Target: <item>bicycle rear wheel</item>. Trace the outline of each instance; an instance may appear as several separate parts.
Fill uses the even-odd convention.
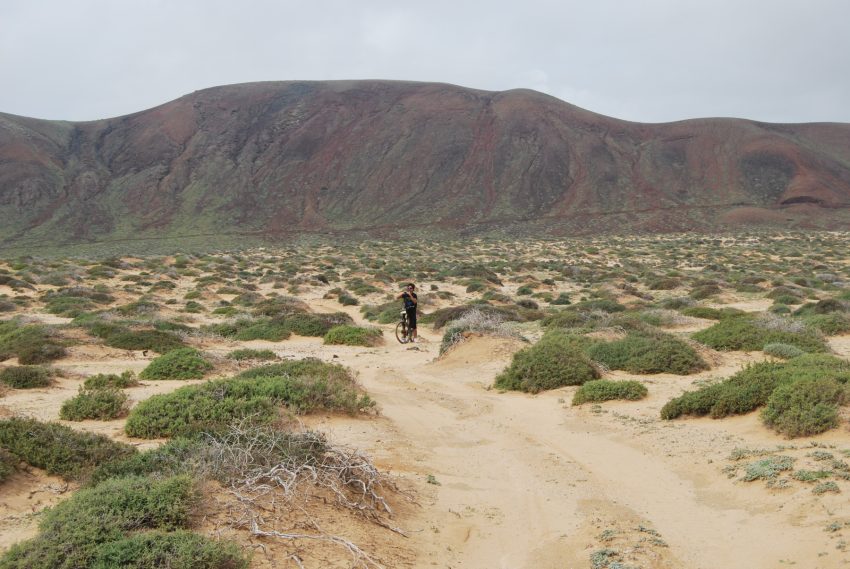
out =
[[[409,333],[406,321],[402,321],[397,324],[395,331],[395,335],[398,341],[403,344],[407,343],[409,340]]]

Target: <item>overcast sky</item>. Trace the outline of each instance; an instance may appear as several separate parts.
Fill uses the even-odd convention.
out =
[[[401,0],[1,0],[0,11],[0,111],[39,118],[85,120],[123,115],[155,106],[199,89],[224,84],[265,80],[392,79],[445,82],[486,90],[533,88],[595,112],[633,121],[660,122],[699,117],[733,116],[773,122],[850,121],[850,0],[491,0],[487,1]]]

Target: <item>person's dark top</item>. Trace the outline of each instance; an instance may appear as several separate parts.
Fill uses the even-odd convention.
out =
[[[404,304],[404,308],[409,311],[416,308],[416,302],[414,302],[414,298],[418,300],[417,294],[414,292],[410,292],[406,291],[402,293],[402,297]]]

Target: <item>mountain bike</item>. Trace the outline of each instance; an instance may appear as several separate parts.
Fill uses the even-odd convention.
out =
[[[395,335],[398,341],[403,344],[408,343],[412,338],[412,331],[409,327],[408,319],[406,311],[402,309],[401,314],[401,321],[397,325],[395,329]]]

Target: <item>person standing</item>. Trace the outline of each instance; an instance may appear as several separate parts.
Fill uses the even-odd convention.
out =
[[[417,342],[417,324],[416,319],[418,299],[415,289],[416,288],[414,283],[409,283],[406,288],[396,299],[403,299],[404,307],[408,321],[408,325],[412,342]]]

